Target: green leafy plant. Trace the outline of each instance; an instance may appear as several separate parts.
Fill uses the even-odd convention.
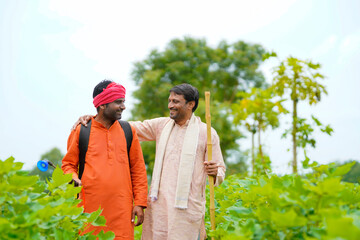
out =
[[[135,240],[139,240],[141,239],[142,231],[142,225],[135,227],[134,232],[134,238]]]
[[[303,168],[312,169],[311,173],[301,176],[296,174],[280,176],[274,175],[267,176],[265,175],[242,179],[235,175],[230,176],[215,190],[217,229],[209,234],[217,239],[304,239],[344,239],[355,240],[360,239],[360,185],[341,181],[343,175],[349,171],[354,163],[345,164],[340,166],[334,163],[326,165],[320,165],[315,162],[311,163],[307,157],[303,163]]]
[[[113,239],[115,236],[113,232],[101,232],[95,236],[90,233],[79,235],[79,233],[83,232],[89,224],[96,226],[105,226],[105,218],[101,215],[101,208],[92,213],[84,213],[83,208],[77,206],[81,201],[75,198],[81,189],[68,184],[72,178],[70,174],[64,175],[60,168],[56,168],[53,173],[51,180],[46,182],[40,181],[38,176],[29,176],[27,171],[20,171],[24,163],[14,162],[14,158],[10,157],[4,161],[0,160],[0,227],[1,239],[96,239]]]

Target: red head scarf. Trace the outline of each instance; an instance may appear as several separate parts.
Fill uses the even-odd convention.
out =
[[[93,103],[96,108],[101,105],[105,104],[110,103],[120,98],[125,98],[126,89],[121,85],[114,82],[112,82],[99,94],[93,99]]]

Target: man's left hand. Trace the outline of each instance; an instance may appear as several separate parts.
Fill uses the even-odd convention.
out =
[[[218,171],[218,166],[216,162],[210,161],[211,162],[206,161],[204,162],[205,170],[206,174],[210,176],[214,176],[212,177],[216,178]]]
[[[135,216],[137,216],[137,223],[136,221],[135,226],[138,226],[142,224],[144,219],[144,211],[142,206],[134,206],[134,207],[132,211],[132,220],[131,220],[134,224],[135,220]]]

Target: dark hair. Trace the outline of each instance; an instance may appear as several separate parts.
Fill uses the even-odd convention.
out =
[[[105,79],[103,80],[95,86],[94,90],[93,91],[93,98],[94,98],[102,92],[103,92],[103,91],[109,84],[113,82],[113,81]],[[99,112],[99,107],[97,107],[97,112]]]
[[[105,79],[103,80],[95,86],[94,90],[93,91],[93,98],[94,98],[104,90],[109,84],[113,82],[113,81]]]
[[[177,85],[172,88],[171,88],[169,92],[173,92],[179,95],[183,95],[186,102],[195,101],[195,104],[192,110],[193,113],[197,108],[199,99],[199,93],[197,89],[191,85],[186,83],[182,83],[184,84]]]

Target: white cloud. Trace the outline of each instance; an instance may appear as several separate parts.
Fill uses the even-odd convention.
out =
[[[197,1],[187,0],[179,2],[163,0],[145,1],[125,1],[109,0],[101,1],[83,0],[75,1],[65,0],[61,1],[51,0],[49,6],[50,11],[54,13],[52,17],[57,17],[59,21],[68,26],[71,31],[67,32],[68,40],[76,49],[82,52],[85,58],[93,60],[94,64],[89,71],[94,71],[107,78],[122,82],[127,88],[130,95],[136,88],[130,78],[130,73],[133,68],[133,63],[144,59],[151,49],[165,47],[166,43],[175,38],[180,38],[186,35],[195,37],[206,38],[210,44],[215,44],[224,39],[231,41],[240,40],[241,36],[270,24],[286,13],[296,0],[283,0],[269,1],[265,0],[245,1],[232,0],[216,1],[212,0],[208,1],[202,0]],[[128,102],[130,107],[133,102],[129,97]],[[50,45],[56,42],[49,41]]]
[[[345,36],[342,40],[339,49],[339,55],[340,53],[339,59],[339,63],[344,63],[350,59],[348,58],[351,58],[357,55],[358,57],[360,53],[360,31],[358,31],[350,35]]]
[[[77,49],[83,51],[85,56],[97,61],[94,70],[100,73],[124,79],[128,77],[132,62],[143,59],[150,49],[162,47],[171,39],[188,35],[196,37],[206,37],[212,43],[217,43],[223,39],[239,39],[240,36],[265,26],[279,18],[294,4],[295,0],[283,0],[269,1],[265,0],[249,1],[237,1],[233,0],[217,1],[196,1],[186,0],[179,2],[161,0],[149,1],[120,1],[114,0],[100,1],[72,1],[68,0],[62,1],[50,1],[49,8],[61,17],[67,17],[79,22],[81,26],[71,37],[71,41]]]
[[[336,35],[332,35],[327,38],[319,45],[314,48],[311,53],[311,57],[316,58],[320,57],[327,54],[328,53],[333,49],[336,47],[336,43],[338,42],[338,38]]]

